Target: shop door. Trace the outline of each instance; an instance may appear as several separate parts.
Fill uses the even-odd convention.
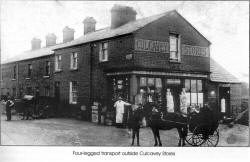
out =
[[[219,103],[220,111],[223,115],[228,116],[230,116],[230,87],[220,87],[219,90]]]
[[[166,92],[165,96],[166,100],[166,106],[170,105],[169,104],[168,102],[173,103],[174,112],[180,112],[180,95],[182,90],[181,81],[180,79],[167,79],[166,82],[166,88],[165,92]],[[168,97],[167,93],[170,92],[171,97],[169,100]]]

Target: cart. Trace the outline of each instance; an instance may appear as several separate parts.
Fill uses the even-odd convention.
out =
[[[219,125],[218,118],[213,115],[212,113],[208,112],[204,112],[204,114],[193,114],[188,117],[188,133],[185,140],[186,140],[187,143],[193,146],[213,147],[217,146],[217,145],[219,141],[219,132],[218,127]]]

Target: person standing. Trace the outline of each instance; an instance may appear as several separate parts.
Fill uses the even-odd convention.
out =
[[[187,117],[187,97],[186,93],[185,88],[182,88],[182,91],[180,97],[180,111],[182,115],[182,116]]]
[[[167,101],[167,112],[169,113],[173,113],[174,111],[174,102],[173,97],[171,93],[170,89],[167,89],[166,99]]]
[[[7,121],[11,121],[11,109],[13,108],[14,104],[14,103],[11,98],[10,96],[7,97],[6,106],[6,111]]]
[[[125,106],[130,106],[131,104],[124,101],[123,101],[121,97],[118,97],[118,101],[115,102],[114,106],[116,109],[116,126],[119,128],[123,126],[123,122],[124,112]]]

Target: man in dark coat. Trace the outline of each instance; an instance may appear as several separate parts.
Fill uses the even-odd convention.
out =
[[[10,121],[11,119],[11,110],[14,105],[14,102],[12,101],[10,96],[8,96],[6,104],[6,109],[7,121]]]

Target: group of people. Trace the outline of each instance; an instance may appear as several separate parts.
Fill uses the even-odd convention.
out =
[[[33,110],[31,110],[35,107],[33,103],[35,103],[32,101],[34,97],[29,95],[24,95],[22,99],[23,99],[21,108],[23,109],[18,111],[22,111],[23,115],[22,120],[27,120],[32,119]],[[1,100],[1,103],[4,107],[5,105],[6,115],[6,121],[11,121],[11,119],[12,113],[11,113],[14,108],[16,104],[13,98],[15,98],[8,95],[6,96],[8,97],[6,97]]]
[[[13,109],[14,105],[14,101],[13,101],[11,96],[9,94],[6,99],[1,101],[4,106],[5,104],[6,112],[6,117],[7,117],[6,121],[11,121],[11,110]]]
[[[148,100],[145,96],[145,91],[142,89],[141,88],[139,92],[134,98],[134,103],[132,104],[125,101],[124,102],[121,96],[119,96],[117,101],[114,104],[115,109],[116,107],[116,123],[117,127],[124,127],[124,122],[125,106],[131,106],[133,110],[134,109],[140,108],[144,107],[145,110],[146,106],[146,103],[153,104],[153,102],[152,98],[155,96],[151,95],[153,94],[149,95]],[[187,96],[185,90],[185,88],[183,88],[181,93],[179,97],[180,97],[180,112],[185,118],[187,114],[188,103],[187,102]],[[167,89],[166,96],[166,108],[165,112],[169,113],[173,113],[175,112],[174,107],[174,103],[173,96],[171,93],[170,89]]]

